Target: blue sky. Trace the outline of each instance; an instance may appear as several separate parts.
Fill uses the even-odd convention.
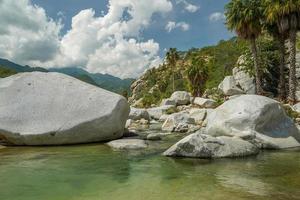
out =
[[[193,47],[201,47],[214,44],[223,39],[228,39],[234,35],[227,31],[224,21],[224,6],[230,0],[56,0],[1,0],[0,5],[0,57],[6,58],[21,64],[27,64],[32,66],[53,67],[81,67],[91,72],[107,73],[124,78],[131,77],[137,77],[149,68],[157,65],[162,62],[166,48],[175,47],[180,50],[187,50]]]
[[[224,7],[230,0],[188,0],[187,2],[200,7],[198,11],[191,13],[183,9],[183,3],[174,3],[175,9],[166,16],[153,16],[153,21],[149,27],[142,32],[142,37],[146,39],[150,39],[152,38],[160,44],[162,54],[164,54],[163,50],[174,46],[180,50],[186,50],[195,47],[200,47],[215,44],[222,39],[228,39],[234,35],[229,32],[224,24],[224,20],[211,21],[209,18],[212,13],[220,12],[224,13]],[[108,8],[108,0],[60,0],[53,3],[53,0],[32,0],[32,2],[44,8],[49,16],[56,20],[61,16],[57,13],[63,13],[65,17],[63,21],[64,25],[63,34],[71,28],[71,18],[84,9],[93,8],[97,15],[101,16],[101,11],[107,12]],[[182,31],[177,29],[169,33],[165,31],[165,26],[168,21],[184,21],[190,24],[190,31]]]

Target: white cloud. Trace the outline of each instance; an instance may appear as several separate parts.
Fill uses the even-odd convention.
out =
[[[31,5],[28,0],[0,0],[0,57],[10,59],[22,64],[31,64],[38,60],[42,62],[52,60],[59,50],[59,34],[62,27],[61,22],[55,22],[47,17],[44,9],[40,7]]]
[[[196,5],[190,3],[185,0],[177,0],[177,4],[182,3],[184,5],[184,9],[189,12],[192,13],[193,13],[197,12],[200,8],[200,6]]]
[[[182,30],[183,31],[188,31],[190,29],[190,25],[188,23],[184,22],[179,22],[177,23],[173,21],[169,21],[165,27],[165,29],[169,32],[170,32],[175,29],[178,28]]]
[[[172,3],[168,0],[109,0],[109,9],[107,13],[99,17],[95,17],[95,12],[91,9],[83,10],[72,18],[72,27],[64,36],[59,37],[61,26],[61,22],[55,22],[47,17],[44,10],[40,7],[34,6],[27,0],[20,0],[16,1],[8,0],[2,0],[0,3],[0,16],[9,16],[13,19],[19,14],[20,21],[14,27],[22,27],[21,35],[25,32],[35,32],[40,37],[41,45],[32,43],[32,34],[25,35],[19,40],[12,30],[7,35],[12,38],[13,44],[10,48],[10,51],[4,50],[1,45],[6,44],[5,40],[0,38],[0,56],[8,58],[18,62],[22,58],[22,63],[30,64],[36,66],[50,67],[55,66],[67,67],[72,66],[80,66],[92,72],[107,73],[124,78],[129,77],[137,77],[151,66],[160,62],[159,51],[159,44],[152,40],[144,41],[139,41],[141,30],[146,29],[151,22],[151,19],[154,13],[165,14],[172,10]],[[18,55],[8,56],[8,52],[15,53],[14,49],[18,49],[23,40],[30,41],[30,47],[36,47],[30,50],[31,53],[30,58]],[[16,5],[21,11],[14,13],[10,13],[15,9]],[[5,26],[12,24],[9,18],[4,23]],[[34,31],[28,30],[28,27],[35,27]],[[49,52],[47,55],[43,53],[47,48]],[[11,6],[3,9],[6,4]],[[28,45],[24,50],[30,49]],[[3,31],[9,31],[5,27]],[[51,47],[45,48],[45,44]],[[3,14],[2,9],[7,11]],[[41,19],[36,22],[39,16]],[[41,58],[42,54],[46,58]],[[33,55],[35,53],[41,56]],[[28,17],[32,20],[27,20]]]
[[[224,13],[218,12],[214,12],[216,13],[212,13],[209,17],[209,20],[213,22],[220,21],[224,20],[225,18],[225,17]]]

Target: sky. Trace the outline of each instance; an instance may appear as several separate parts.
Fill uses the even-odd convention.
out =
[[[167,49],[174,47],[180,50],[187,50],[193,47],[199,48],[204,46],[216,44],[219,40],[228,39],[234,35],[226,29],[224,15],[224,6],[230,0],[0,0],[0,58],[8,59],[19,64],[49,68],[54,67],[80,67],[92,73],[110,74],[122,78],[137,78],[146,70],[152,67],[157,66],[162,62]]]

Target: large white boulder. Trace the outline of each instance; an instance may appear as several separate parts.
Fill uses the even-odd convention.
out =
[[[105,141],[120,138],[123,134],[125,125],[130,109],[126,99],[118,95],[78,80],[69,76],[57,73],[48,73],[35,72],[31,73],[22,73],[6,78],[0,80],[0,137],[8,143],[16,145],[58,145],[82,143]]]
[[[278,149],[299,146],[300,136],[299,131],[291,118],[288,117],[280,103],[272,99],[263,96],[253,95],[242,95],[242,96],[229,100],[210,113],[207,118],[207,126],[206,130],[207,134],[214,136],[235,136],[258,142],[262,148],[271,148]]]
[[[195,122],[194,118],[191,118],[188,113],[182,112],[178,113],[175,113],[170,115],[164,123],[163,122],[162,129],[163,131],[176,132],[186,132],[189,130],[189,126],[195,124]]]
[[[177,106],[184,105],[186,105],[190,103],[191,96],[188,92],[184,91],[177,91],[173,93],[170,98],[172,100],[174,100]]]
[[[175,100],[169,99],[163,99],[161,103],[161,106],[168,106],[169,105],[176,106],[176,104]]]
[[[243,157],[257,154],[259,152],[259,148],[251,143],[246,141],[239,138],[228,137],[224,136],[218,137],[214,137],[207,135],[201,134],[201,132],[197,132],[186,137],[178,142],[162,154],[166,156],[179,157],[204,158],[213,158],[236,157]]]
[[[202,109],[194,108],[190,110],[189,111],[189,116],[194,119],[196,124],[202,124],[205,119],[207,115],[207,111],[206,109]]]
[[[142,109],[131,107],[130,113],[129,115],[129,119],[135,120],[139,120],[144,119],[150,121],[151,119],[149,114],[147,110],[146,109]]]
[[[231,96],[235,95],[244,94],[244,91],[237,87],[236,84],[235,80],[233,76],[226,76],[223,81],[222,81],[218,87],[221,92],[225,95],[227,96]]]

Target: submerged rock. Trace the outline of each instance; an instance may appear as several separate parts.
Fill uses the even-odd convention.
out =
[[[147,143],[143,140],[139,139],[118,139],[120,140],[115,140],[107,143],[107,145],[111,147],[112,148],[122,150],[128,150],[143,149],[148,147]]]
[[[126,121],[130,109],[126,99],[118,95],[78,80],[69,76],[57,73],[49,73],[33,72],[31,73],[22,73],[6,78],[0,80],[0,138],[2,138],[8,143],[15,145],[58,145],[84,143],[104,141],[120,138],[123,134]]]
[[[201,134],[201,132],[197,132],[186,137],[178,142],[162,154],[166,156],[177,157],[205,158],[215,158],[238,157],[243,157],[252,155],[256,155],[259,151],[258,147],[250,143],[239,138],[228,137],[224,136],[218,137],[214,137],[207,135]]]
[[[184,105],[186,105],[190,103],[191,96],[188,92],[184,91],[177,91],[173,93],[170,98],[172,100],[174,100],[177,106]]]
[[[300,135],[299,131],[291,118],[288,117],[280,103],[272,99],[263,96],[253,95],[242,95],[242,96],[229,100],[217,108],[208,115],[207,122],[207,128],[206,130],[207,134],[214,136],[235,136],[249,140],[253,140],[257,139],[262,147],[266,147],[283,148],[300,146],[299,142],[300,140]]]

